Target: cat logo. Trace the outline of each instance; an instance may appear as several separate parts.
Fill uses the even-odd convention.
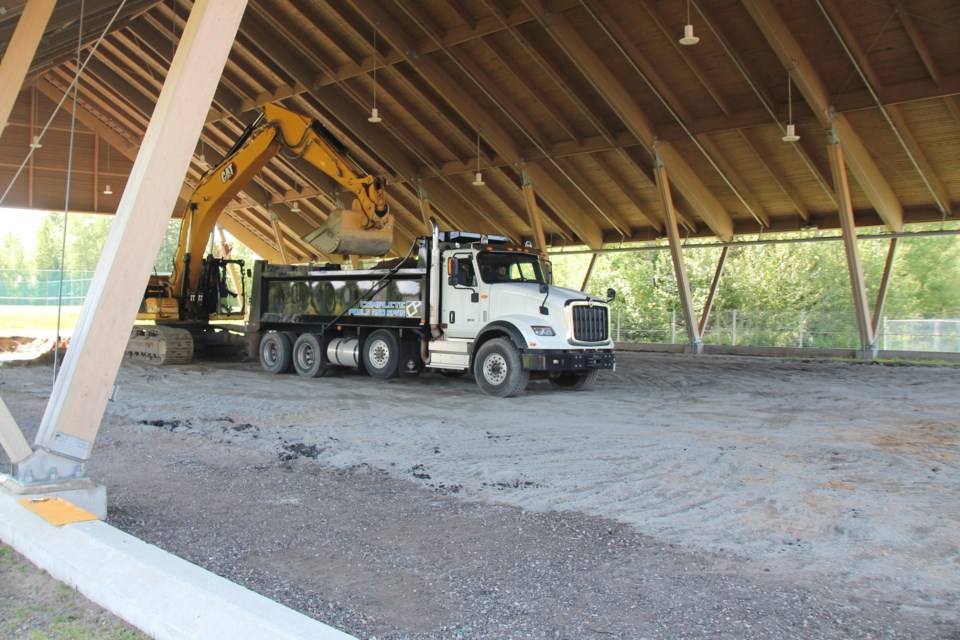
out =
[[[225,184],[234,178],[237,172],[237,167],[235,163],[231,162],[230,164],[225,167],[220,173],[221,181]]]

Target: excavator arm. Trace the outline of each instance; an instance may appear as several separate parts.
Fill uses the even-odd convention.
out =
[[[199,263],[217,221],[223,210],[272,158],[281,152],[290,159],[298,158],[312,165],[336,181],[355,196],[350,210],[333,210],[323,225],[303,238],[324,253],[381,256],[389,251],[393,238],[393,223],[384,194],[385,182],[382,178],[358,174],[348,163],[345,151],[319,122],[276,105],[267,104],[262,116],[248,128],[222,161],[201,178],[186,208],[173,273],[164,285],[178,301],[180,320],[198,316],[197,310],[191,308],[191,293],[201,290],[201,269]]]

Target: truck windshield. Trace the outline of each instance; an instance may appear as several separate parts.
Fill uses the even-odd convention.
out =
[[[550,263],[536,255],[520,253],[492,252],[482,252],[477,257],[481,277],[485,283],[512,282],[522,282],[549,283]]]

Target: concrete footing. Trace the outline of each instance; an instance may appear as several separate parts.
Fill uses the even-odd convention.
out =
[[[318,640],[349,640],[353,637],[281,605],[99,521],[82,522],[56,527],[16,502],[18,495],[0,487],[0,539],[58,580],[78,590],[86,597],[157,640],[205,640],[211,638],[271,640],[305,639]]]
[[[6,474],[0,474],[0,485],[16,497],[34,497],[38,496],[59,497],[89,512],[101,520],[106,519],[107,513],[106,488],[88,479],[52,483],[22,484]]]

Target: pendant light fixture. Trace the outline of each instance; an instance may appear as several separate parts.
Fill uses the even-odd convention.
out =
[[[31,124],[31,128],[35,130],[35,124],[39,119],[39,102],[37,98],[37,92],[36,85],[34,85],[32,99],[33,97],[34,109],[34,116],[33,121]],[[43,147],[39,135],[33,135],[33,141],[29,146],[33,149],[38,149]]]
[[[679,39],[679,44],[687,46],[698,44],[700,38],[694,35],[694,28],[690,19],[690,0],[687,0],[687,22],[684,28],[684,36]]]
[[[473,186],[481,187],[485,185],[480,168],[480,133],[478,128],[477,137],[477,169],[473,183],[472,181]]]
[[[785,142],[795,142],[799,140],[800,136],[796,134],[796,130],[795,125],[792,120],[792,86],[791,71],[788,69],[788,123],[786,126],[786,135],[782,136],[781,140]]]
[[[294,200],[291,208],[291,212],[296,213],[300,213],[299,200]],[[295,190],[299,196],[299,184],[297,180],[295,180]]]
[[[113,193],[112,189],[109,183],[106,183],[104,188],[103,195],[112,195]],[[110,151],[111,147],[108,143],[107,150],[107,173],[111,172],[110,171]]]
[[[373,104],[368,121],[375,124],[383,121],[379,114],[376,104],[377,78],[377,30],[375,25],[373,37]]]

